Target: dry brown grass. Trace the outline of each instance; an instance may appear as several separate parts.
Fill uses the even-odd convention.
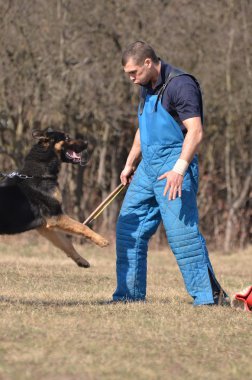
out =
[[[42,239],[38,242],[32,233],[16,238],[0,238],[0,268],[1,274],[0,307],[0,380],[14,380],[32,379],[36,380],[143,379],[191,379],[226,380],[249,379],[252,373],[251,350],[251,314],[232,309],[211,307],[194,308],[184,289],[180,275],[171,254],[150,250],[149,259],[148,288],[148,301],[144,303],[108,305],[103,302],[110,299],[115,286],[115,270],[114,247],[101,250],[90,245],[79,247],[92,266],[89,270],[81,269]],[[217,273],[224,287],[231,293],[242,288],[251,283],[251,266],[247,265],[251,259],[251,249],[224,256],[216,253],[211,257]]]

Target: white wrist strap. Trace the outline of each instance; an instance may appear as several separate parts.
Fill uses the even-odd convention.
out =
[[[189,164],[186,160],[180,159],[178,159],[175,164],[172,170],[177,173],[183,176],[184,176],[185,173],[189,165]]]

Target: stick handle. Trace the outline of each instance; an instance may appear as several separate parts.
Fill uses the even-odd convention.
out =
[[[116,187],[116,189],[111,192],[105,199],[89,216],[83,223],[85,225],[91,222],[99,216],[103,211],[114,199],[123,189],[126,186],[121,183],[120,185]]]

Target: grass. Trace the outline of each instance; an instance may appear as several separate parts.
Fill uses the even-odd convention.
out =
[[[79,268],[70,260],[44,240],[37,237],[32,233],[15,237],[1,237],[0,248],[0,380],[18,380],[29,379],[42,380],[145,379],[191,379],[226,380],[249,379],[252,373],[251,350],[251,314],[224,307],[211,307],[193,308],[189,297],[185,292],[181,277],[170,252],[150,250],[149,255],[148,290],[148,299],[146,303],[108,305],[103,302],[109,300],[115,287],[115,258],[113,246],[102,250],[91,245],[79,246],[79,250],[93,265],[87,270]],[[227,256],[216,253],[211,255],[212,261],[219,279],[227,291],[232,293],[251,284],[251,248],[245,251],[233,253]]]

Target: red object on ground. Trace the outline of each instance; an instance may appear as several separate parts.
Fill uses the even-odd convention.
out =
[[[235,300],[242,302],[243,302],[244,306],[244,310],[252,312],[252,286],[250,286],[248,287],[239,293],[236,293],[235,296]]]

